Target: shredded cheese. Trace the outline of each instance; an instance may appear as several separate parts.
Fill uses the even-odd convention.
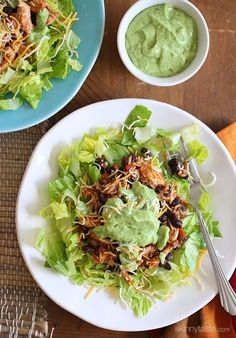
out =
[[[95,288],[91,286],[86,293],[84,297],[84,299],[88,299],[93,291],[94,289]]]

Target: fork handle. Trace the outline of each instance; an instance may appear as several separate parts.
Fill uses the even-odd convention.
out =
[[[221,304],[225,311],[232,315],[236,315],[236,295],[225,275],[220,262],[217,256],[210,237],[206,224],[204,220],[200,211],[196,207],[195,209],[200,225],[202,234],[208,249],[208,251],[212,264],[215,274],[216,282],[217,282],[220,299]]]

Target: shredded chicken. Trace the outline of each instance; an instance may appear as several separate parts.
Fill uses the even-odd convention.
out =
[[[81,194],[90,201],[88,201],[88,205],[91,207],[92,211],[97,211],[101,206],[101,202],[100,204],[99,198],[98,191],[95,189],[91,187],[86,186],[81,188]]]
[[[59,15],[57,12],[50,8],[47,8],[49,12],[49,16],[47,21],[47,25],[51,25],[57,18]]]
[[[106,264],[111,267],[115,265],[116,254],[115,254],[108,250],[104,247],[100,247],[97,252],[92,255],[93,260],[97,263],[102,264]]]
[[[181,166],[180,170],[179,170],[177,175],[180,177],[185,178],[189,177],[190,173],[189,172],[189,163],[188,161],[184,161],[183,165]]]
[[[161,199],[161,200],[165,201],[169,203],[172,203],[173,201],[177,196],[177,189],[175,185],[173,184],[168,184],[164,186],[163,187],[163,188],[159,195]]]
[[[46,8],[48,10],[49,14],[48,20],[47,23],[49,25],[53,23],[56,19],[58,17],[58,13],[54,10],[48,6],[45,0],[32,0],[28,1],[28,3],[30,6],[31,11],[34,13],[40,13],[38,12]]]
[[[122,269],[120,272],[120,276],[121,276],[129,283],[127,284],[131,284],[132,280],[132,275],[127,271]]]
[[[181,199],[179,204],[177,205],[173,208],[172,207],[172,211],[178,219],[181,219],[186,217],[187,215],[186,211],[187,207],[187,205],[186,201],[185,201]]]
[[[16,53],[15,55],[15,53],[9,45],[8,48],[7,46],[3,52],[2,50],[2,60],[3,60],[1,64],[0,65],[0,73],[2,72],[9,67],[14,60],[15,58]]]
[[[151,259],[146,261],[146,263],[147,267],[151,269],[151,268],[158,267],[160,264],[160,258],[157,256]]]
[[[103,221],[101,217],[93,217],[85,216],[87,217],[83,217],[81,222],[85,227],[89,228],[93,228],[97,226],[102,224],[103,222]]]
[[[178,237],[179,233],[179,228],[176,228],[171,226],[169,237],[169,242],[175,241]]]
[[[142,165],[139,170],[140,176],[140,182],[154,189],[159,185],[165,184],[165,183],[162,171],[160,168],[158,168],[152,164],[151,160],[147,161],[144,161]]]
[[[31,0],[29,1],[28,2],[28,3],[32,12],[35,13],[37,13],[47,7],[47,4],[45,0]]]
[[[112,241],[108,239],[103,239],[98,237],[95,233],[91,232],[89,237],[96,242],[101,245],[106,245],[104,246],[112,245]]]
[[[21,26],[22,31],[29,35],[32,31],[33,29],[33,25],[31,19],[31,12],[30,7],[27,3],[23,2],[21,2],[18,6],[16,16]]]

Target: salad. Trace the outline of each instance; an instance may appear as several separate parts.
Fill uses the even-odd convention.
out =
[[[187,143],[190,158],[195,158],[199,165],[208,157],[208,149],[197,140],[198,126],[195,124],[178,132],[160,129],[148,125],[151,113],[145,106],[136,106],[130,113],[121,128],[113,128],[109,129],[99,128],[92,134],[84,134],[82,139],[62,150],[58,158],[58,177],[48,184],[50,204],[40,212],[47,221],[47,225],[40,233],[36,245],[46,259],[46,266],[69,277],[73,282],[99,288],[116,289],[121,302],[131,308],[137,316],[144,316],[153,305],[155,298],[164,300],[172,296],[176,285],[189,283],[187,277],[193,275],[200,263],[200,259],[206,251],[196,215],[189,201],[189,178],[188,159],[182,162],[175,156],[167,157],[167,151],[178,152],[181,135]],[[221,237],[217,222],[213,218],[209,206],[210,199],[208,194],[204,191],[199,202],[199,207],[207,224],[211,237]]]
[[[54,78],[65,79],[72,69],[76,71],[80,71],[81,65],[78,60],[77,48],[80,41],[78,37],[72,30],[72,25],[77,19],[77,14],[75,11],[72,0],[7,0],[1,1],[0,8],[0,109],[5,110],[12,110],[16,109],[26,101],[35,109],[38,105],[42,96],[44,90],[49,91],[53,86],[50,80]]]

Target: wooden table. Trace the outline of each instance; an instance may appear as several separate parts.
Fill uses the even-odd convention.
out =
[[[153,99],[166,102],[184,109],[200,119],[216,132],[236,120],[236,4],[236,0],[196,0],[192,1],[202,12],[208,22],[211,41],[209,55],[203,67],[194,77],[183,84],[167,88],[163,88],[147,85],[133,77],[125,68],[119,57],[116,45],[116,38],[117,30],[121,17],[135,0],[105,0],[106,10],[106,23],[104,39],[101,51],[96,64],[87,80],[75,98],[58,114],[49,120],[49,126],[77,108],[95,102],[114,98],[135,97]],[[77,318],[50,302],[49,307],[49,317],[55,328],[53,338],[96,338],[94,337],[105,338],[111,337],[116,338],[143,338],[148,337],[148,332],[132,333],[124,333],[107,331],[95,327]]]

